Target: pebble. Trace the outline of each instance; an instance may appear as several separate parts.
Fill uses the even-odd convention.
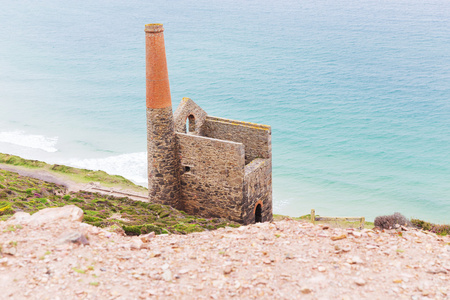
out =
[[[358,256],[354,256],[350,259],[349,263],[352,264],[362,264],[365,262]]]
[[[363,286],[367,283],[366,282],[365,280],[361,278],[357,278],[356,280],[355,278],[355,283],[359,286]]]
[[[341,240],[347,238],[347,235],[345,234],[341,234],[343,235],[336,235],[331,237],[331,240],[334,241]]]
[[[68,242],[70,242],[85,245],[89,245],[89,242],[86,236],[83,234],[79,232],[66,232],[68,233],[64,233],[59,237],[58,242],[60,244]]]
[[[142,235],[139,236],[139,237],[143,243],[147,243],[150,242],[151,239],[155,237],[155,232],[150,232],[150,233]]]
[[[227,275],[231,273],[232,271],[232,267],[228,265],[227,267],[226,265],[223,271],[224,274]]]
[[[313,291],[309,288],[307,287],[303,287],[300,289],[301,293],[306,294],[308,294],[312,292]]]
[[[362,236],[362,233],[358,231],[352,231],[351,234],[356,237],[358,237],[358,238]]]
[[[144,242],[139,238],[135,237],[136,238],[133,238],[130,244],[130,248],[133,250],[137,250],[141,249],[142,245],[143,247]]]
[[[351,250],[351,246],[348,244],[347,244],[343,246],[342,251],[347,252],[349,252]]]
[[[1,253],[2,253],[13,256],[16,255],[17,251],[17,249],[13,241],[9,241],[11,242],[4,243],[3,246],[0,246]]]

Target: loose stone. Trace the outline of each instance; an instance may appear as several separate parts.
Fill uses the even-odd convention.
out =
[[[313,291],[309,288],[307,287],[303,287],[300,289],[301,293],[306,294],[308,294],[312,292]]]
[[[341,234],[343,235],[336,235],[331,237],[331,240],[334,241],[341,240],[347,238],[347,235],[345,234]]]
[[[232,271],[232,267],[230,266],[225,266],[225,267],[223,271],[224,275],[225,273],[226,275],[231,273]]]
[[[361,278],[357,278],[355,281],[355,283],[359,286],[363,286],[367,283],[366,282],[365,280]]]

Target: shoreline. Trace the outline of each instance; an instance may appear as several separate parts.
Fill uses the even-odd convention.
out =
[[[83,183],[72,180],[62,175],[58,175],[44,169],[34,169],[0,163],[0,170],[4,170],[17,173],[22,176],[29,177],[65,186],[68,192],[76,192],[83,191],[103,194],[118,197],[127,197],[133,200],[148,202],[147,193],[141,193],[128,189],[117,187],[109,187],[96,182]]]

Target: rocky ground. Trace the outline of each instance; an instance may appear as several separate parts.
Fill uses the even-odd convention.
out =
[[[384,231],[341,229],[289,220],[182,235],[171,235],[128,237],[79,222],[82,218],[82,211],[73,205],[63,208],[42,210],[31,217],[22,212],[6,222],[0,222],[0,299],[230,299],[333,299],[450,299],[450,237],[441,237],[434,234],[413,229]]]

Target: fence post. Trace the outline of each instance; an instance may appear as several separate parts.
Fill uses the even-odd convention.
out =
[[[364,229],[365,223],[365,217],[361,217],[360,229]]]
[[[315,210],[313,209],[311,209],[311,215],[310,213],[311,219],[311,221],[314,225],[315,223]]]

